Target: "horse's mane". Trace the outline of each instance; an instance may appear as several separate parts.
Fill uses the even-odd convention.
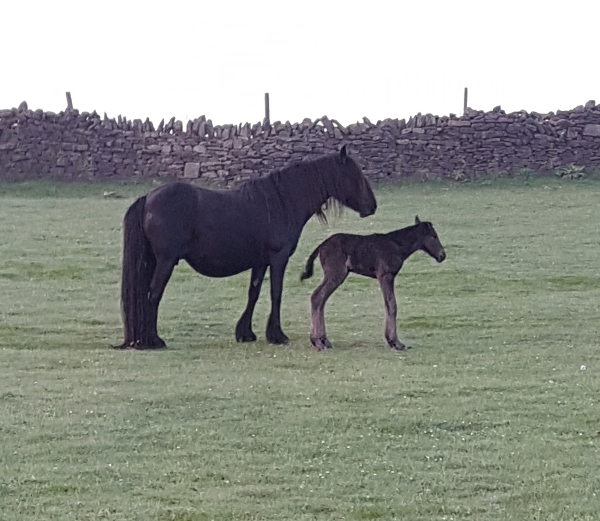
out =
[[[331,154],[312,161],[298,162],[271,172],[265,176],[248,180],[238,188],[239,193],[255,200],[258,198],[266,200],[273,210],[278,206],[283,212],[289,215],[297,215],[296,208],[319,207],[315,214],[321,222],[327,222],[327,213],[334,212],[339,214],[342,207],[338,199],[342,197],[341,176],[339,154]],[[353,161],[350,157],[345,161]],[[323,202],[328,193],[329,197]]]

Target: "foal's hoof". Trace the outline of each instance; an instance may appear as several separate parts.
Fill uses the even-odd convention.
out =
[[[327,337],[320,337],[322,338],[314,339],[311,338],[311,342],[317,351],[321,351],[325,349],[331,349],[334,347],[333,346]]]
[[[411,349],[411,346],[407,346],[401,342],[397,341],[389,341],[388,343],[391,349],[395,350],[396,351],[402,351],[406,350]]]

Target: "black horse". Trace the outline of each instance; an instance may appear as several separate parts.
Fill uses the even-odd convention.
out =
[[[157,319],[160,300],[175,266],[184,258],[196,272],[211,277],[227,277],[251,269],[251,276],[247,306],[237,324],[235,332],[237,341],[244,342],[257,340],[252,328],[252,317],[266,271],[270,266],[271,294],[271,311],[265,336],[270,343],[283,344],[289,342],[280,325],[280,310],[284,274],[289,258],[294,253],[305,223],[315,214],[324,220],[326,207],[332,203],[349,207],[364,217],[372,215],[378,206],[368,181],[355,161],[348,156],[344,145],[340,153],[296,164],[245,183],[235,190],[225,191],[209,190],[182,183],[176,183],[163,186],[136,200],[127,211],[124,220],[124,244],[121,298],[125,340],[118,348],[160,348],[166,345],[157,332]]]
[[[444,249],[431,222],[421,222],[417,215],[415,225],[384,234],[358,235],[341,233],[333,235],[320,244],[308,258],[305,270],[300,279],[305,280],[313,275],[314,261],[318,255],[324,272],[324,280],[311,295],[311,343],[319,350],[333,347],[326,334],[324,311],[325,303],[331,295],[344,281],[350,272],[377,279],[383,293],[386,311],[386,320],[385,337],[390,347],[396,350],[402,350],[407,347],[398,339],[396,325],[397,307],[394,290],[394,281],[405,260],[415,252],[422,249],[438,262],[442,262],[446,257]]]

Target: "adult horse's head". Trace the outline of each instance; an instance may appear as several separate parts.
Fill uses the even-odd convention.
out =
[[[366,177],[355,160],[348,156],[345,144],[341,150],[339,156],[335,157],[335,161],[336,167],[334,189],[330,195],[340,203],[345,206],[355,211],[362,217],[366,217],[374,214],[377,208],[377,204],[375,196]]]
[[[446,253],[431,222],[422,222],[417,215],[415,218],[415,224],[419,226],[419,230],[422,237],[422,245],[421,249],[427,253],[439,263],[443,262],[446,258]]]

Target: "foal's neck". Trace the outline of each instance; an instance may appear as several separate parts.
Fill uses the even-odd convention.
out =
[[[403,259],[406,259],[422,247],[423,242],[423,238],[418,234],[416,225],[393,231],[388,234],[389,238],[400,248]]]

